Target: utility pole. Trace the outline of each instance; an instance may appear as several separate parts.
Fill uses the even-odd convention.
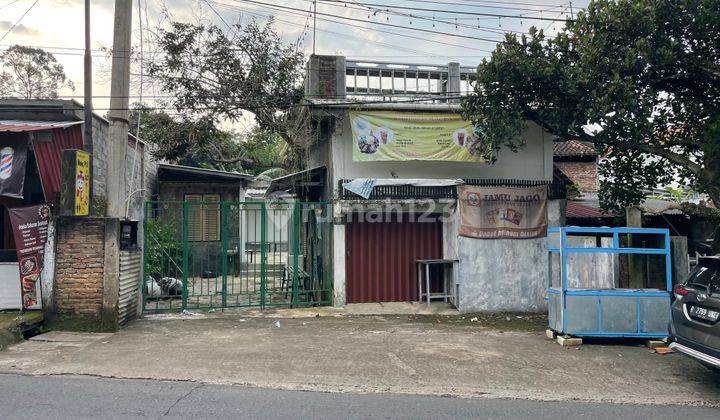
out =
[[[93,154],[93,129],[92,124],[93,120],[92,89],[92,66],[91,45],[90,22],[90,0],[85,0],[85,41],[84,64],[84,126],[83,149],[91,155]],[[90,188],[92,201],[92,182]],[[91,173],[91,180],[93,179]],[[91,171],[92,173],[92,164]]]
[[[313,0],[313,55],[315,55],[316,49],[315,51],[316,37],[316,21],[317,13],[316,8],[317,4],[317,0]]]
[[[131,45],[132,0],[115,0],[113,51],[111,78],[111,95],[109,117],[110,122],[107,161],[107,216],[119,218],[124,217],[124,201],[126,194],[125,158],[128,139],[128,130],[129,124],[128,117]]]

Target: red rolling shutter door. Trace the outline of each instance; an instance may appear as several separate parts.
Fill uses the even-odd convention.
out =
[[[405,301],[417,301],[417,281],[415,261],[419,259],[442,259],[442,224],[434,218],[429,222],[407,221],[409,215],[404,214],[402,221],[388,222],[353,222],[346,225],[346,303]]]

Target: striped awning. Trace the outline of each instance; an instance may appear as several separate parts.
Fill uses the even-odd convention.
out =
[[[53,121],[31,120],[0,120],[0,132],[26,132],[48,130],[71,127],[83,123],[83,121]]]

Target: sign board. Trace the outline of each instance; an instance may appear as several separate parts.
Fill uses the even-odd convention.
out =
[[[41,285],[40,277],[44,261],[44,250],[47,239],[47,232],[50,215],[50,208],[46,205],[34,205],[36,206],[12,208],[8,209],[17,253],[20,274],[22,305],[23,309],[42,309]]]
[[[491,155],[491,148],[469,121],[463,120],[459,114],[447,113],[429,113],[377,111],[349,112],[353,139],[353,160],[358,162],[379,161],[410,161],[415,160],[430,161],[489,162]]]
[[[23,199],[24,182],[26,169],[28,141],[27,138],[9,136],[0,142],[0,196],[4,196]]]
[[[547,235],[547,186],[517,187],[484,187],[465,185],[458,187],[460,201],[460,222],[459,235],[479,239],[525,239],[543,237]]]
[[[62,215],[67,216],[88,216],[90,212],[90,193],[91,177],[90,172],[92,161],[89,153],[81,150],[63,150],[62,159],[62,172],[61,201],[60,206]]]

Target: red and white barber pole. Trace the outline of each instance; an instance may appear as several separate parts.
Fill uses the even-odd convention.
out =
[[[13,165],[14,149],[11,147],[5,147],[0,150],[0,179],[5,180],[11,177],[12,173]]]

